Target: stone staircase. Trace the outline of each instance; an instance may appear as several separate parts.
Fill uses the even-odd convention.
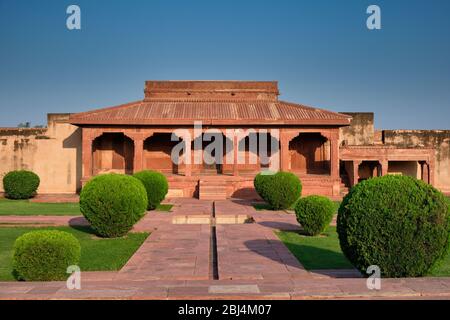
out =
[[[200,180],[199,183],[199,199],[202,200],[225,200],[227,197],[227,193],[226,182],[222,180],[215,179],[213,180]]]

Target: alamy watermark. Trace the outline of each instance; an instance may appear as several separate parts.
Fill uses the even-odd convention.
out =
[[[379,266],[375,265],[372,265],[368,267],[366,272],[369,276],[366,281],[366,285],[369,290],[381,290],[381,271]]]
[[[66,12],[69,15],[66,20],[66,25],[67,29],[72,30],[81,30],[81,10],[79,6],[77,5],[71,5],[67,7]]]
[[[258,164],[258,160],[262,166],[267,167],[267,172],[277,172],[280,168],[279,145],[280,133],[279,129],[229,129],[221,130],[212,128],[203,130],[203,125],[201,121],[195,121],[193,130],[183,128],[174,130],[171,136],[171,140],[178,142],[172,149],[171,156],[172,162],[177,165],[182,164],[205,164],[210,165],[219,164]],[[204,142],[209,142],[205,147]],[[193,148],[191,148],[191,142],[193,142]]]
[[[367,8],[366,13],[370,15],[367,19],[366,21],[366,25],[369,30],[379,30],[382,28],[381,21],[381,8],[377,5],[371,5]]]
[[[81,290],[81,271],[79,266],[75,265],[72,265],[68,267],[66,272],[70,275],[66,281],[66,285],[67,289],[72,290]]]

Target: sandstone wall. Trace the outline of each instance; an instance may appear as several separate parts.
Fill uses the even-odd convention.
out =
[[[340,112],[352,116],[352,122],[350,126],[344,127],[340,129],[340,143],[347,145],[372,145],[374,142],[374,113],[362,112],[358,113],[352,112]]]
[[[48,114],[48,128],[42,129],[0,128],[0,192],[3,192],[3,186],[2,182],[4,174],[12,170],[26,169],[35,172],[40,176],[41,181],[38,192],[43,193],[74,193],[80,188],[81,170],[81,130],[67,123],[69,114]]]
[[[394,145],[402,148],[421,147],[434,148],[435,150],[436,162],[435,175],[435,186],[446,192],[450,192],[450,130],[384,130],[382,134],[384,144],[389,145]]]

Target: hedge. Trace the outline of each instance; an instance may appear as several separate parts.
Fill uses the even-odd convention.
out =
[[[449,206],[443,194],[430,185],[411,177],[387,175],[387,176],[374,178],[361,182],[352,188],[341,204],[338,212],[337,227],[341,248],[345,255],[355,267],[365,274],[367,269],[371,265],[379,266],[384,277],[415,277],[427,274],[438,264],[447,252],[449,232]]]
[[[268,193],[270,189],[270,180],[273,176],[276,173],[267,172],[263,172],[265,173],[260,173],[255,176],[254,181],[254,187],[256,191],[261,198],[267,202],[268,194]]]
[[[263,174],[261,173],[256,176],[254,180],[254,186],[259,195],[275,210],[282,210],[287,209],[293,205],[298,200],[301,195],[302,185],[299,179],[295,174],[288,172],[281,172],[281,171],[274,174]]]
[[[327,197],[315,195],[313,195],[300,199],[297,203],[295,209],[297,220],[301,225],[303,229],[306,234],[314,236],[319,234],[325,230],[328,227],[332,220],[335,210],[333,202]]]
[[[67,268],[72,265],[78,265],[80,258],[81,250],[79,241],[71,234],[66,232],[55,230],[39,230],[26,233],[16,239],[14,246],[13,263],[13,268],[16,278],[20,280],[33,281],[41,281],[64,280],[68,278]]]
[[[35,195],[40,183],[40,179],[38,175],[30,171],[22,170],[17,171],[12,171],[6,174],[3,179],[3,184],[6,196],[11,199],[29,199]]]
[[[145,170],[134,174],[134,177],[140,180],[143,184],[145,188],[147,193],[148,203],[147,210],[154,210],[164,199],[168,192],[168,185],[167,178],[162,174],[155,171]]]
[[[141,182],[137,179],[131,176],[116,174],[106,174],[97,176],[90,180],[83,188],[80,195],[80,210],[91,225],[98,235],[105,237],[119,237],[125,235],[145,214],[148,202],[146,190]]]

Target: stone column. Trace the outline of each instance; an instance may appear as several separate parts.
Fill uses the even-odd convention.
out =
[[[358,183],[359,179],[359,167],[362,162],[363,161],[355,160],[353,162],[353,173],[352,186],[356,185]]]
[[[192,154],[191,143],[192,145],[191,137],[189,136],[185,137],[183,139],[185,143],[185,153],[184,157],[185,167],[185,175],[186,177],[190,177],[192,174]]]
[[[388,160],[383,159],[383,160],[380,161],[381,167],[381,176],[384,176],[388,174]]]
[[[371,169],[372,178],[373,177],[377,177],[378,175],[378,169],[377,165],[374,165]]]
[[[430,168],[429,164],[425,161],[421,162],[420,161],[421,167],[421,175],[422,181],[423,181],[429,184],[430,182],[430,176],[429,172]]]
[[[429,184],[434,186],[434,163],[436,163],[432,160],[429,162],[427,162],[428,176],[428,178]]]
[[[281,170],[284,171],[289,171],[290,167],[289,147],[289,138],[285,134],[281,133],[280,140],[280,146]]]
[[[83,128],[82,131],[82,177],[83,183],[88,181],[92,176],[93,155],[92,144],[93,142],[91,130],[87,128]]]
[[[237,176],[239,175],[238,168],[238,152],[239,146],[238,135],[235,131],[235,133],[233,136],[233,176]]]
[[[340,167],[339,160],[339,138],[337,134],[333,133],[330,137],[329,142],[330,140],[330,172],[331,178],[336,179],[340,178],[339,177],[339,165]]]
[[[134,145],[134,157],[133,170],[135,173],[143,170],[143,146],[144,140],[142,135],[136,135],[133,137]]]

